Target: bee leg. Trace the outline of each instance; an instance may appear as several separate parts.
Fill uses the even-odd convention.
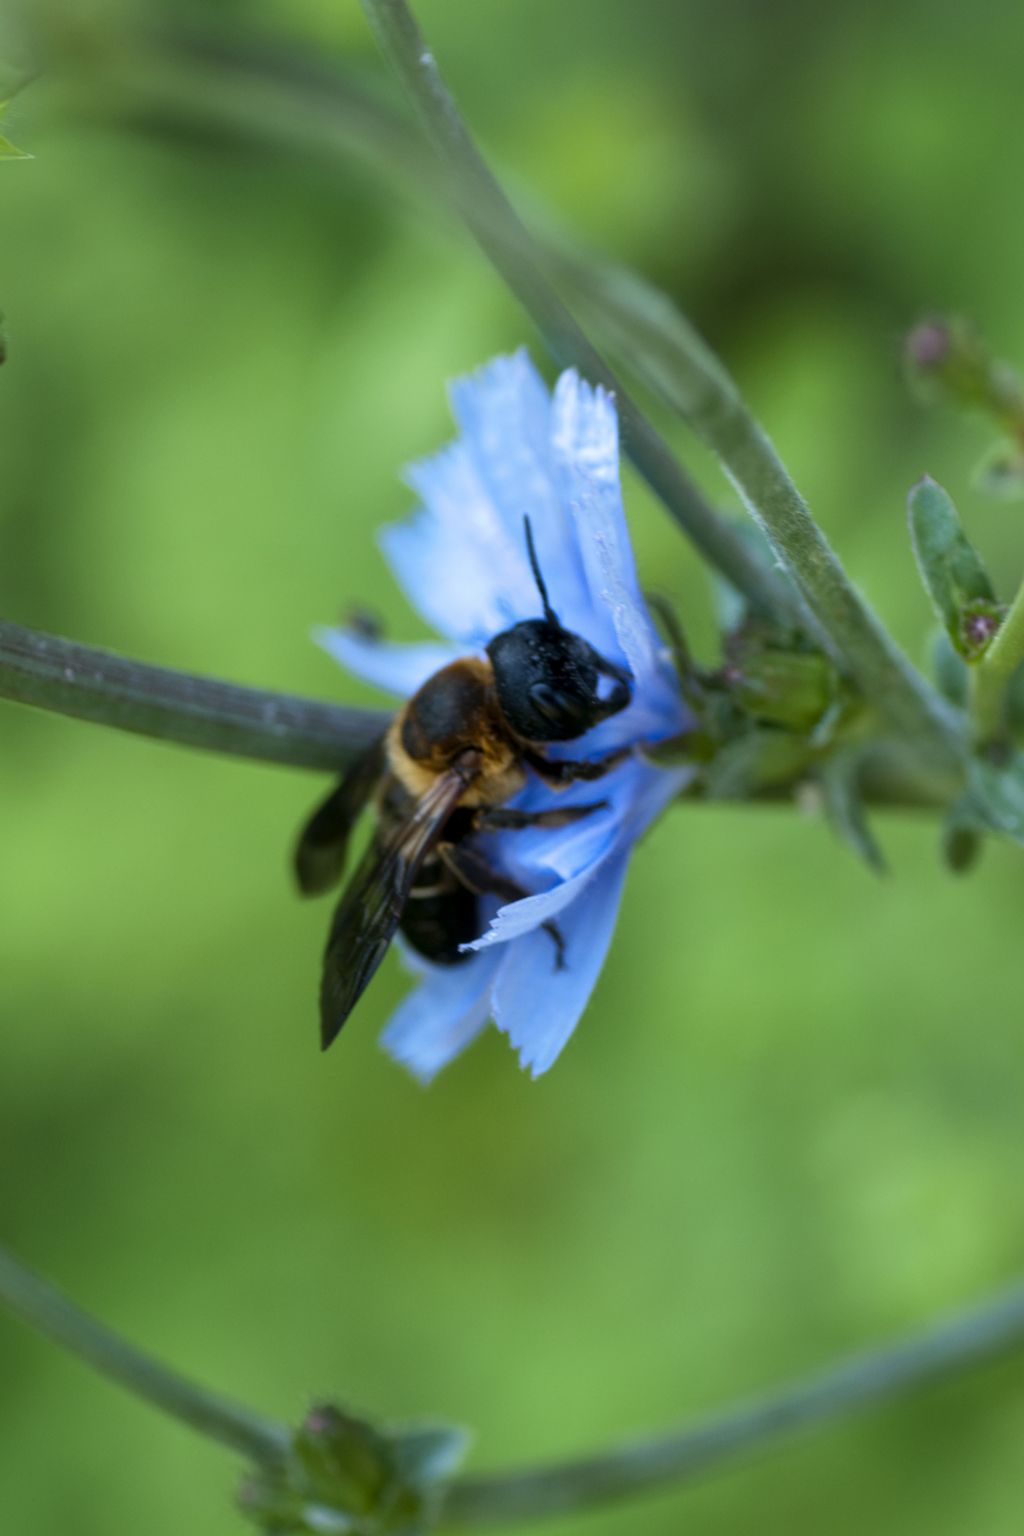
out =
[[[484,856],[474,849],[463,844],[440,844],[437,851],[441,858],[462,884],[478,896],[495,895],[505,904],[526,898],[533,893],[495,869]],[[551,919],[540,925],[554,942],[556,954],[555,970],[565,970],[565,939],[558,925]]]
[[[622,747],[602,758],[593,761],[573,760],[551,760],[530,747],[522,753],[523,760],[546,782],[557,787],[580,781],[593,781],[600,778],[632,754],[632,747]]]
[[[481,808],[474,816],[474,829],[480,831],[517,830],[533,827],[555,828],[569,825],[584,818],[597,811],[609,808],[607,799],[581,805],[533,812],[500,807]]]

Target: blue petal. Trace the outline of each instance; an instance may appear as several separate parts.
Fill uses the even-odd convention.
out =
[[[400,644],[371,639],[353,630],[341,628],[322,628],[313,632],[315,641],[343,666],[359,678],[386,691],[403,696],[410,696],[435,672],[464,654],[459,648],[435,642]]]
[[[523,541],[512,538],[486,487],[482,483],[464,442],[459,441],[432,458],[409,467],[406,478],[425,503],[410,520],[384,528],[379,539],[385,554],[411,601],[438,631],[465,646],[481,648],[493,635],[510,626],[537,600]]]
[[[623,847],[604,863],[559,922],[566,945],[564,969],[555,969],[553,944],[549,934],[537,931],[519,940],[509,964],[500,969],[494,991],[494,1019],[519,1052],[521,1064],[536,1077],[551,1066],[567,1042],[585,1008],[602,967],[613,932],[629,856],[629,847]]]
[[[691,768],[669,769],[654,766],[638,754],[617,767],[595,784],[577,783],[555,797],[544,785],[533,785],[515,801],[518,806],[530,809],[591,803],[602,798],[608,802],[608,809],[563,828],[529,828],[503,835],[502,848],[511,874],[534,889],[537,872],[549,871],[561,879],[571,878],[602,857],[612,841],[625,837],[634,841],[678,794],[695,771]]]
[[[641,594],[626,523],[619,481],[618,425],[613,400],[603,389],[590,387],[572,369],[562,374],[556,386],[552,411],[553,451],[563,501],[571,508],[593,607],[609,615],[615,638],[615,649],[627,662],[634,676],[634,705],[608,725],[614,732],[627,730],[627,739],[657,739],[679,730],[685,718],[671,670]]]
[[[553,884],[550,888],[501,907],[485,933],[478,939],[463,947],[467,950],[481,951],[492,946],[517,940],[531,934],[543,924],[556,918],[582,895],[587,888],[599,875],[612,854],[617,852],[614,844],[606,848],[604,856],[585,867],[579,874]],[[516,948],[517,963],[521,951]]]
[[[595,616],[572,517],[562,497],[551,449],[551,396],[524,349],[515,354],[498,358],[468,377],[449,386],[453,412],[462,431],[464,445],[518,555],[518,563],[526,560],[525,519],[529,515],[540,566],[552,605],[564,626],[587,635],[599,648],[606,636],[594,633]],[[527,567],[520,565],[516,573],[516,619],[540,616],[541,600]]]
[[[492,1012],[492,986],[505,957],[500,949],[453,967],[429,966],[417,958],[407,957],[424,978],[419,985],[397,1008],[380,1038],[380,1044],[423,1082],[429,1082],[445,1065],[469,1045],[485,1026]]]

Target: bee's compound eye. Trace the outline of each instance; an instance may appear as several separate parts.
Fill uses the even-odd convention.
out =
[[[632,691],[623,670],[604,660],[582,637],[546,620],[526,620],[495,636],[487,648],[492,664],[499,703],[512,729],[529,741],[547,742],[573,740],[629,703]],[[612,682],[610,693],[603,697],[603,680]]]
[[[529,692],[530,701],[546,722],[563,730],[569,730],[581,734],[589,726],[592,708],[589,696],[574,697],[544,682],[532,685]]]

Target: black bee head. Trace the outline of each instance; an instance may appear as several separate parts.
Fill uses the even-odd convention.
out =
[[[573,739],[627,706],[632,696],[629,675],[600,656],[583,638],[544,619],[524,621],[496,636],[486,648],[492,663],[499,704],[513,730],[528,741],[547,742]],[[611,679],[612,687],[601,698],[600,679]]]
[[[523,621],[496,636],[487,646],[500,707],[514,732],[532,742],[550,742],[574,739],[628,705],[632,697],[630,673],[604,658],[584,638],[562,627],[551,607],[537,560],[529,519],[524,519],[531,566],[543,604],[544,618]],[[607,680],[611,686],[602,692],[601,679]]]

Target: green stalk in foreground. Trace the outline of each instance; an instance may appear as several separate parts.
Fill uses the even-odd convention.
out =
[[[337,771],[355,758],[385,729],[391,716],[385,711],[354,709],[280,693],[263,691],[149,665],[0,620],[0,697],[107,726],[192,747],[296,767]]]
[[[636,1440],[589,1456],[539,1467],[453,1479],[445,1489],[438,1523],[462,1527],[546,1517],[599,1507],[610,1501],[682,1482],[803,1430],[834,1421],[860,1408],[895,1399],[930,1382],[976,1368],[1024,1346],[1024,1284],[897,1343],[866,1352],[778,1392],[724,1411],[695,1425]],[[130,1391],[201,1434],[269,1469],[283,1464],[293,1438],[285,1426],[198,1386],[129,1344],[39,1278],[11,1254],[0,1248],[0,1302],[31,1326]]]
[[[328,772],[339,772],[385,730],[392,716],[387,710],[355,709],[297,696],[239,686],[220,680],[158,667],[0,620],[0,698],[162,741],[239,758]],[[924,779],[912,761],[883,741],[867,752],[861,786],[865,802],[885,808],[936,809],[946,805],[957,786],[934,775]],[[791,799],[793,788],[782,783],[760,798]]]

